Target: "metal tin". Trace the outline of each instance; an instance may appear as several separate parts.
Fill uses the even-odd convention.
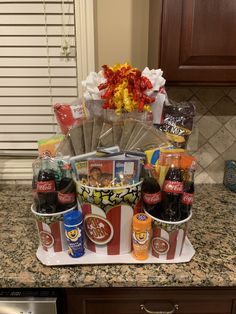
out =
[[[234,160],[227,160],[225,163],[225,167],[223,183],[225,186],[227,188],[234,192],[236,192],[236,161]]]

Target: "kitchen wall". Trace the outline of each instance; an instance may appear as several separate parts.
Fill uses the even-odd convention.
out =
[[[193,86],[191,87],[170,87],[167,89],[169,98],[178,101],[194,101],[196,108],[195,126],[189,142],[189,150],[198,160],[198,165],[195,178],[197,183],[223,183],[224,167],[225,160],[236,159],[236,88],[226,87],[199,87]]]
[[[149,10],[149,0],[95,0],[95,29],[96,45],[95,43],[96,51],[96,70],[100,69],[101,65],[106,64],[112,65],[118,63],[128,62],[137,67],[143,69],[147,65],[148,45]]]

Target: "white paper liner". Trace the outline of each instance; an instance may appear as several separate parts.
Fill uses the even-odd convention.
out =
[[[148,259],[143,261],[137,260],[133,257],[131,253],[127,254],[119,255],[106,255],[98,254],[91,252],[87,250],[86,251],[85,255],[79,258],[73,258],[68,255],[66,251],[62,252],[55,253],[47,252],[43,250],[42,246],[39,247],[36,253],[37,258],[45,265],[48,266],[74,265],[102,264],[148,264],[152,263],[157,264],[164,263],[168,263],[168,264],[189,262],[195,254],[195,251],[189,239],[186,237],[182,253],[180,257],[170,260],[166,260],[152,256],[150,251]]]

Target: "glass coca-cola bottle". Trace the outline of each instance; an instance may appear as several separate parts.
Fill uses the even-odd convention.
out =
[[[71,168],[70,164],[69,163],[65,163],[63,167],[63,171],[62,178],[59,184],[57,204],[58,211],[63,211],[67,209],[71,208],[77,205],[76,196],[76,186],[74,181],[72,177]]]
[[[183,194],[181,200],[181,219],[185,219],[189,216],[191,209],[193,201],[194,191],[194,174],[195,170],[191,167],[190,167],[185,177],[185,179],[183,185]]]
[[[155,217],[156,217],[160,216],[161,208],[161,191],[160,186],[158,182],[154,177],[152,173],[152,166],[148,165],[145,165],[144,170],[144,180],[142,184],[141,192],[143,204],[144,209],[151,215]]]
[[[56,211],[56,206],[57,196],[55,180],[54,170],[50,168],[50,164],[48,160],[46,159],[42,159],[41,169],[39,170],[37,182],[38,205],[38,212],[43,213],[55,213]]]
[[[172,155],[170,161],[170,166],[165,177],[162,191],[163,203],[162,201],[163,210],[162,215],[162,219],[168,221],[177,221],[181,219],[180,207],[180,203],[183,191],[183,183],[181,170],[180,165],[180,155]]]
[[[40,170],[39,163],[38,159],[37,159],[33,162],[32,167],[33,172],[32,183],[32,191],[33,203],[35,207],[36,211],[38,209],[39,205],[37,189],[37,183],[39,171]]]

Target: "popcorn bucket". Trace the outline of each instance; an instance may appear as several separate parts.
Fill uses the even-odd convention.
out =
[[[153,225],[153,235],[151,245],[151,249],[152,255],[161,260],[171,260],[181,256],[183,249],[184,243],[186,238],[188,222],[192,215],[192,211],[189,216],[185,219],[177,222],[169,222],[158,219],[151,216],[154,220]]]
[[[44,214],[36,212],[33,204],[31,210],[35,217],[40,242],[42,246],[45,251],[54,253],[64,251],[68,249],[67,241],[66,240],[63,219],[63,215],[68,212],[74,210],[77,206],[67,210],[59,213],[49,214]]]
[[[86,245],[87,249],[98,254],[113,255],[125,254],[131,252],[132,217],[136,213],[140,211],[141,182],[132,185],[110,188],[101,188],[86,186],[77,181],[77,185],[78,199],[81,206],[80,209],[84,215],[84,226],[86,237]]]

